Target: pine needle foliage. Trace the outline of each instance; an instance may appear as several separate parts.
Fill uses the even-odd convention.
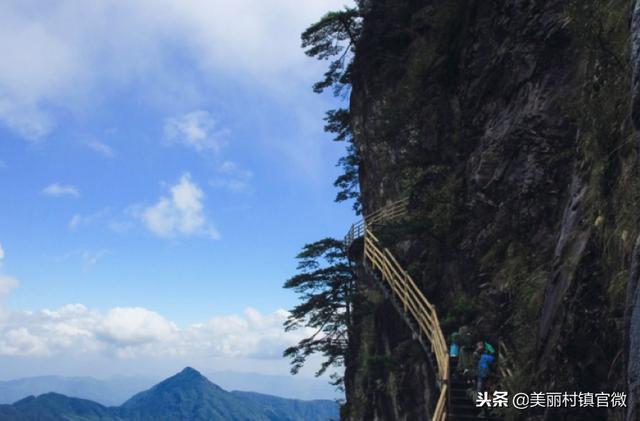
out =
[[[341,241],[331,238],[327,238],[305,245],[298,255],[298,274],[285,281],[284,288],[294,290],[301,302],[293,308],[284,324],[285,331],[304,329],[312,332],[309,336],[284,351],[284,356],[290,358],[292,375],[298,373],[312,354],[320,354],[324,359],[316,375],[321,376],[331,367],[343,367],[348,348],[348,333],[352,315],[352,305],[355,288],[355,274],[347,258]],[[341,386],[343,379],[339,374],[333,373],[331,376],[333,385]]]

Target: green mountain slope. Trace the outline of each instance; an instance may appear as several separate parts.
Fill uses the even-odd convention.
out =
[[[29,397],[21,400],[11,405],[0,405],[0,418],[4,421],[24,420],[51,421],[69,420],[70,421],[93,421],[97,420],[112,421],[120,421],[121,419],[113,410],[92,401],[69,397],[55,393],[49,393],[34,397]]]
[[[121,408],[130,420],[188,420],[209,420],[213,421],[222,420],[239,421],[252,420],[261,421],[270,419],[263,415],[261,407],[251,402],[246,402],[212,383],[198,372],[190,368],[185,368],[182,372],[160,383],[147,391],[139,393],[123,404]]]
[[[167,420],[202,421],[326,421],[338,418],[338,407],[336,403],[328,400],[306,401],[288,399],[248,392],[228,392],[213,383],[192,368],[187,368],[148,390],[137,394],[119,407],[106,407],[92,401],[69,397],[54,393],[49,393],[35,397],[29,397],[10,405],[0,405],[0,419],[8,421],[159,421]]]

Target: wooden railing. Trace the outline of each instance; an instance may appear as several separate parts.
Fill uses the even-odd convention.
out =
[[[348,249],[353,241],[365,235],[365,229],[386,221],[390,221],[400,217],[406,215],[407,211],[408,198],[404,198],[388,205],[379,210],[367,215],[360,221],[352,225],[343,242]]]
[[[409,314],[417,326],[421,334],[428,339],[436,361],[440,393],[432,419],[439,421],[446,419],[446,400],[448,395],[449,365],[447,346],[440,325],[435,307],[428,301],[408,272],[404,270],[389,250],[381,246],[379,241],[372,231],[373,226],[406,215],[407,200],[403,199],[367,216],[361,222],[352,226],[345,239],[345,243],[347,247],[357,238],[364,236],[364,251],[365,263],[369,263],[373,268],[379,271],[383,279],[389,286],[393,294],[401,304],[405,313]]]

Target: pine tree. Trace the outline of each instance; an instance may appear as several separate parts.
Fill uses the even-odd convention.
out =
[[[302,302],[293,308],[284,325],[286,331],[307,328],[313,329],[314,333],[300,341],[297,345],[290,347],[284,351],[284,356],[290,358],[292,367],[291,371],[294,375],[301,369],[310,355],[319,353],[325,358],[315,376],[323,375],[330,367],[343,367],[348,347],[348,335],[352,314],[352,305],[355,289],[355,275],[344,251],[342,242],[332,238],[326,238],[304,246],[297,256],[299,273],[286,281],[284,288],[291,289],[297,293]],[[341,386],[343,379],[340,374],[332,373],[333,384]]]
[[[358,8],[346,8],[340,11],[331,12],[322,17],[318,22],[310,26],[302,35],[302,46],[308,56],[323,60],[332,60],[322,80],[313,85],[313,90],[318,93],[322,93],[326,88],[332,88],[334,96],[347,96],[350,91],[352,62],[354,50],[362,29],[362,23],[361,14]],[[351,115],[349,110],[344,108],[327,111],[325,119],[325,131],[335,134],[334,140],[347,142],[346,155],[338,161],[337,166],[342,168],[343,173],[335,180],[334,184],[339,190],[336,196],[336,202],[354,200],[353,207],[357,214],[361,214],[361,207],[358,178],[360,159],[357,149],[353,143],[351,131]]]

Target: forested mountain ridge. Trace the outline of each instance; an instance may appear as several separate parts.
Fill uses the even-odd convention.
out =
[[[11,405],[0,405],[0,419],[8,421],[54,421],[58,420],[81,421],[124,421],[179,420],[202,421],[224,420],[239,421],[301,421],[305,420],[326,421],[338,418],[338,408],[335,402],[326,400],[302,401],[246,392],[228,392],[214,384],[192,368],[185,368],[183,371],[167,379],[148,390],[137,394],[119,407],[106,407],[94,402],[53,393],[23,399]]]

